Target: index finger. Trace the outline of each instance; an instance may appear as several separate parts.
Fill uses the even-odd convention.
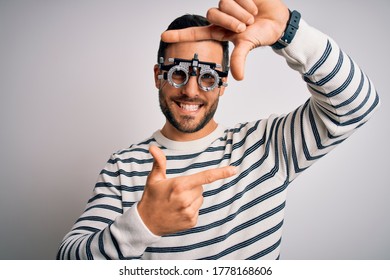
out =
[[[200,172],[198,173],[182,177],[182,179],[188,180],[187,185],[189,188],[193,187],[206,184],[209,184],[221,179],[224,179],[232,176],[236,174],[237,172],[236,167],[232,166],[227,166],[225,167],[217,168]]]
[[[173,30],[167,30],[161,34],[161,40],[167,43],[171,43],[184,42],[194,41],[213,40],[224,41],[226,34],[222,28],[214,25],[208,25],[210,26],[191,27],[183,29]]]

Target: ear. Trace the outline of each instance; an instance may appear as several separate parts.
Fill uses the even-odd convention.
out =
[[[157,89],[160,89],[161,81],[162,80],[158,79],[158,75],[160,74],[160,70],[158,64],[157,64],[155,65],[154,66],[154,75],[155,85]]]

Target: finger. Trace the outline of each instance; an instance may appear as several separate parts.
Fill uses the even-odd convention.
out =
[[[199,200],[199,198],[203,198],[203,192],[204,190],[202,185],[199,185],[190,189],[189,188],[185,186],[181,186],[172,190],[170,201],[178,203],[177,204],[177,208],[180,209],[184,209],[190,207],[194,204],[195,201]]]
[[[197,199],[193,202],[191,206],[194,212],[195,211],[199,211],[199,210],[203,204],[204,200],[203,196],[199,196],[201,197],[197,197]]]
[[[244,3],[241,6],[240,3],[237,1],[226,0],[221,0],[219,3],[219,10],[223,13],[225,13],[235,18],[241,22],[247,25],[253,24],[254,22],[254,16],[247,10],[245,6],[247,5],[248,1],[240,1]],[[211,23],[218,24],[217,22],[213,22]]]
[[[208,10],[207,14],[207,18],[209,22],[213,24],[224,28],[231,31],[238,33],[240,33],[246,30],[246,23],[245,21],[243,22],[233,16],[230,15],[223,12],[216,8],[212,8]],[[235,12],[235,14],[240,14],[239,12]],[[233,11],[230,12],[234,13]]]
[[[236,174],[236,168],[233,166],[225,166],[227,167],[218,168],[204,171],[191,175],[181,177],[182,182],[180,183],[183,185],[188,187],[186,188],[192,188],[197,187],[200,185],[209,184],[218,180],[227,178],[232,176]]]
[[[199,210],[203,204],[204,199],[202,198],[204,197],[199,197],[187,208],[184,210],[188,219],[191,225],[189,226],[192,227],[196,226],[199,215]]]
[[[252,47],[252,44],[248,42],[241,42],[236,45],[233,50],[231,56],[231,64],[230,62],[232,76],[237,80],[243,80],[244,77],[245,67],[246,58]]]
[[[197,41],[215,39],[217,38],[213,38],[212,26],[203,26],[201,27],[192,27],[183,29],[175,30],[170,30],[163,32],[161,36],[161,40],[167,43],[185,42],[192,41]]]
[[[166,179],[166,158],[164,152],[156,146],[150,146],[149,151],[153,157],[154,159],[152,169],[148,177],[149,180],[156,181],[164,179]]]
[[[253,0],[236,0],[236,2],[248,12],[252,15],[255,16],[258,14],[258,9],[256,5]]]

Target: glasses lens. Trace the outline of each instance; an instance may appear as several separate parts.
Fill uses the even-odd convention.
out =
[[[172,81],[177,84],[181,84],[185,81],[187,76],[185,72],[181,70],[177,70],[172,73]]]
[[[172,68],[171,68],[168,73],[168,80],[171,85],[177,88],[181,87],[182,86],[187,83],[188,77],[188,75],[187,70],[180,66],[176,66]]]
[[[213,90],[218,84],[219,77],[217,73],[215,71],[211,70],[201,71],[198,81],[200,86],[203,90],[208,91]]]

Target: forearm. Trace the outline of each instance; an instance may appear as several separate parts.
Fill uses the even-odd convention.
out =
[[[368,120],[374,110],[379,104],[379,99],[374,86],[371,81],[351,58],[339,48],[339,46],[329,37],[310,26],[302,20],[299,29],[293,41],[287,48],[276,52],[284,56],[290,67],[300,72],[312,96],[310,103],[312,114],[323,121],[330,135],[337,136],[346,134]]]
[[[286,156],[279,159],[287,162],[286,169],[291,180],[351,135],[354,131],[368,120],[379,104],[379,99],[374,86],[370,80],[362,71],[354,61],[347,56],[332,39],[301,21],[299,30],[291,44],[284,49],[276,52],[283,56],[291,68],[299,72],[306,83],[311,95],[307,102],[285,117],[286,122],[281,133],[285,142]],[[279,148],[284,150],[284,145]]]
[[[139,217],[135,205],[122,215],[119,215],[112,223],[109,219],[102,216],[96,217],[92,221],[90,216],[83,215],[78,221],[68,235],[64,239],[57,256],[57,259],[136,259],[142,256],[147,246],[153,243],[160,238],[152,234],[144,225]],[[100,223],[108,223],[108,225],[101,229],[98,229]],[[89,219],[91,221],[84,222]]]
[[[127,192],[122,189],[124,184],[121,180],[121,167],[118,166],[118,160],[113,156],[108,162],[99,177],[91,198],[88,203],[84,212],[81,216],[75,223],[71,230],[64,238],[57,255],[57,259],[118,259],[123,258],[128,259],[141,257],[147,246],[159,239],[160,237],[154,235],[146,228],[139,215],[137,209],[137,204],[138,198],[133,196],[131,192]]]

